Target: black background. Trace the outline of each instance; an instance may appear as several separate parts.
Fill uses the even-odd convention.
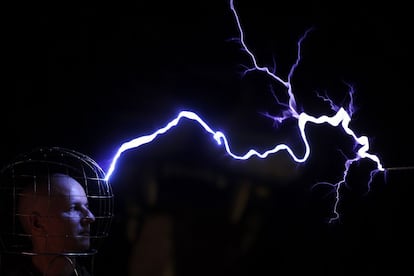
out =
[[[186,121],[155,143],[126,154],[114,176],[113,185],[118,200],[114,231],[97,262],[98,272],[115,266],[125,274],[128,248],[122,237],[124,212],[122,201],[138,190],[131,179],[151,168],[161,184],[158,211],[171,213],[185,221],[189,217],[216,217],[208,220],[209,227],[198,229],[201,238],[185,239],[190,224],[178,223],[182,228],[176,238],[181,244],[181,253],[177,253],[177,275],[262,275],[265,269],[283,275],[296,275],[303,270],[324,275],[377,275],[382,271],[407,270],[410,253],[403,253],[411,240],[408,226],[411,214],[410,197],[414,169],[402,169],[413,165],[411,87],[410,18],[407,14],[408,4],[395,3],[366,6],[351,2],[326,3],[310,1],[303,3],[291,1],[280,6],[272,1],[235,1],[249,49],[255,53],[260,65],[272,67],[285,81],[297,54],[297,42],[308,29],[313,28],[302,44],[302,58],[292,82],[298,106],[313,115],[333,114],[328,105],[315,95],[327,93],[338,105],[349,105],[349,85],[353,86],[355,111],[351,125],[356,134],[370,137],[370,152],[379,156],[385,168],[400,168],[378,174],[372,184],[372,193],[365,194],[372,162],[364,162],[353,169],[340,208],[342,217],[339,223],[326,223],[332,215],[332,195],[322,188],[310,191],[311,186],[320,181],[337,182],[342,176],[344,157],[351,153],[352,143],[342,132],[328,127],[310,127],[309,136],[313,153],[306,164],[296,164],[283,153],[266,161],[235,162],[194,124]],[[207,120],[210,126],[227,134],[237,152],[244,152],[252,145],[265,150],[279,140],[291,139],[301,155],[303,148],[294,126],[277,127],[260,113],[278,114],[281,110],[270,94],[268,77],[255,73],[242,77],[244,66],[251,67],[251,61],[238,43],[239,33],[227,1],[148,1],[113,3],[71,2],[6,4],[2,36],[3,70],[1,111],[2,121],[2,163],[6,164],[15,155],[38,146],[59,146],[71,148],[90,155],[106,170],[119,145],[130,139],[151,133],[171,120],[182,110],[192,110]],[[209,194],[211,182],[189,177],[194,168],[201,168],[211,176],[224,175],[231,188],[245,177],[270,189],[272,196],[263,202],[251,202],[246,212],[258,213],[266,223],[257,234],[257,241],[245,255],[221,254],[224,239],[236,253],[243,226],[229,228],[220,215],[231,197],[234,188]],[[169,163],[189,169],[177,177],[164,172]],[[280,100],[286,101],[286,94],[274,83]],[[187,245],[201,241],[212,245],[198,248]],[[224,261],[221,257],[230,255],[235,259]],[[280,166],[273,175],[271,164]],[[133,199],[141,206],[139,194]]]

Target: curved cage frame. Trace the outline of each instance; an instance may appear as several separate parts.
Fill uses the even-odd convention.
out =
[[[101,167],[90,157],[77,151],[60,147],[41,147],[20,155],[7,165],[0,170],[0,215],[3,221],[0,227],[0,240],[1,252],[8,254],[37,255],[31,248],[31,235],[25,232],[20,222],[20,216],[25,215],[18,212],[18,202],[23,190],[26,185],[32,185],[33,189],[36,189],[36,184],[39,177],[49,177],[54,173],[63,173],[73,178],[80,183],[84,190],[88,200],[89,208],[95,217],[95,221],[91,224],[90,235],[90,250],[86,252],[64,252],[60,255],[75,256],[83,256],[96,254],[103,240],[108,236],[114,214],[114,197],[112,189]],[[50,254],[46,252],[43,254]]]

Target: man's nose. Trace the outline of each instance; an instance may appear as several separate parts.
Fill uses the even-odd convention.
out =
[[[94,222],[95,221],[95,217],[91,211],[87,208],[85,208],[83,214],[84,215],[82,219],[83,224],[84,223],[88,223],[89,224]]]

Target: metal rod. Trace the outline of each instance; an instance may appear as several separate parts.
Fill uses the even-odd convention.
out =
[[[414,170],[414,166],[404,166],[400,167],[392,167],[386,168],[384,169],[388,171],[403,170]]]

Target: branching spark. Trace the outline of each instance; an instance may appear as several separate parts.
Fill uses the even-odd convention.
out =
[[[276,82],[284,86],[287,91],[288,103],[281,105],[287,108],[283,113],[283,117],[272,117],[276,122],[280,123],[289,118],[296,119],[299,131],[305,150],[302,156],[296,155],[292,149],[285,144],[278,144],[268,150],[263,152],[259,152],[253,149],[249,149],[244,155],[238,155],[232,151],[227,139],[223,132],[214,130],[196,113],[189,111],[181,111],[178,116],[164,126],[153,133],[136,138],[124,143],[117,151],[106,174],[108,180],[115,170],[117,161],[125,151],[142,146],[153,141],[160,135],[164,134],[172,128],[178,125],[183,118],[195,121],[209,134],[214,138],[218,145],[224,146],[225,150],[232,158],[237,159],[245,160],[255,156],[261,158],[265,158],[280,151],[286,151],[295,162],[301,163],[307,160],[311,152],[305,129],[308,123],[321,124],[327,123],[335,127],[341,127],[348,136],[352,137],[358,149],[354,158],[345,161],[342,179],[336,183],[321,182],[316,185],[323,184],[330,185],[334,188],[336,195],[336,200],[333,209],[334,216],[329,220],[332,221],[339,219],[338,206],[340,199],[340,188],[344,184],[351,165],[361,159],[368,158],[376,164],[376,168],[371,174],[371,181],[376,172],[384,171],[382,164],[377,156],[369,153],[369,141],[367,136],[359,136],[349,127],[353,110],[352,99],[353,89],[350,89],[351,100],[347,110],[336,105],[326,97],[322,98],[329,102],[335,114],[331,116],[325,115],[318,117],[314,117],[304,112],[298,111],[291,83],[292,77],[301,59],[301,44],[311,30],[308,30],[300,39],[297,44],[298,48],[296,62],[292,65],[286,81],[279,76],[271,71],[268,67],[260,66],[254,54],[247,46],[239,17],[234,6],[233,0],[230,0],[230,8],[233,13],[240,35],[239,39],[244,51],[249,55],[252,65],[253,66],[244,72],[261,71],[267,75]]]

